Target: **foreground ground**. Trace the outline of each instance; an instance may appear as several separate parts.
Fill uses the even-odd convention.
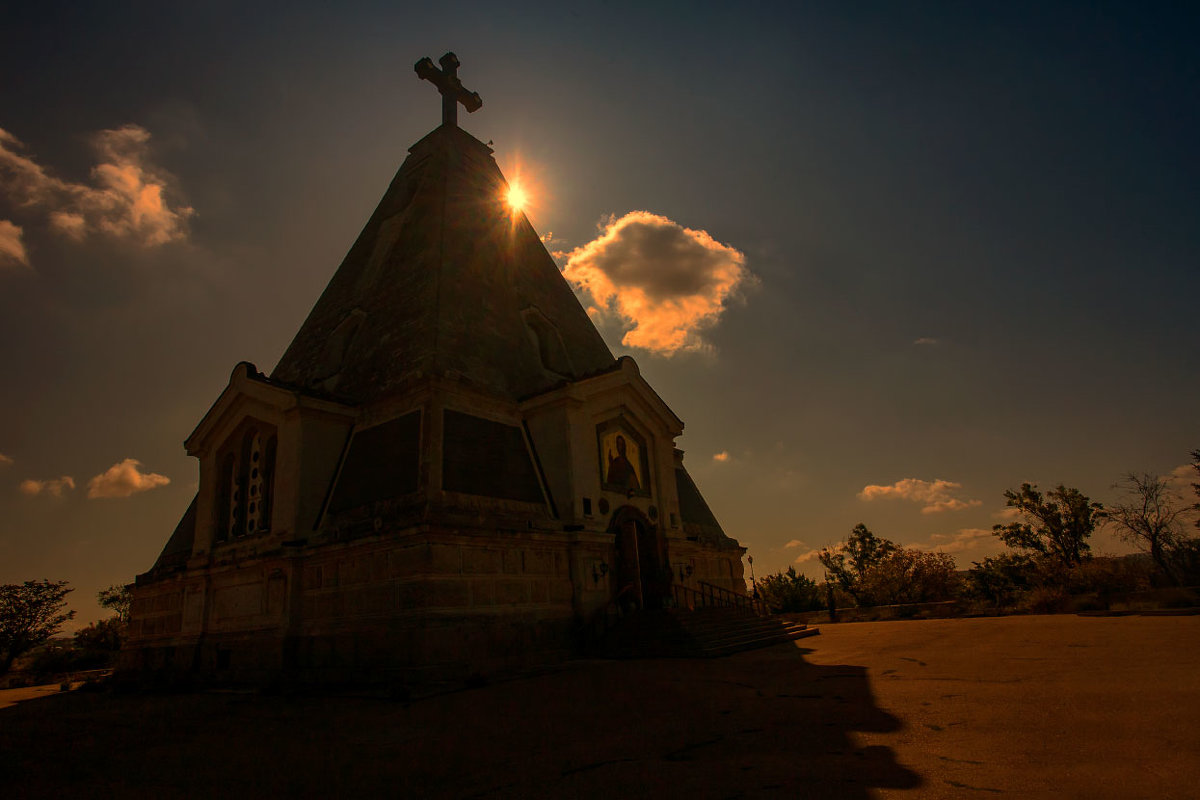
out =
[[[1057,616],[867,623],[826,626],[819,637],[722,659],[700,661],[576,662],[547,673],[403,704],[365,697],[286,698],[231,694],[128,696],[78,693],[40,696],[7,708],[0,696],[0,797],[338,796],[343,797],[965,797],[1190,798],[1200,782],[1200,617],[1089,617]]]

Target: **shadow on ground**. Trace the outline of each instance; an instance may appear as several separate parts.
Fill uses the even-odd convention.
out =
[[[814,666],[794,644],[714,660],[574,661],[561,669],[405,704],[371,697],[269,697],[252,694],[120,695],[75,693],[39,699],[0,712],[0,784],[7,784],[4,796],[77,796],[168,797],[254,794],[258,796],[593,797],[636,796],[754,797],[761,796],[867,798],[875,788],[916,788],[920,776],[899,764],[888,746],[859,747],[854,733],[898,731],[901,721],[877,708],[864,666]]]

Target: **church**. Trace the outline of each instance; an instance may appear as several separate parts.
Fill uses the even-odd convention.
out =
[[[151,568],[135,579],[129,636],[118,669],[126,674],[184,675],[207,681],[258,682],[286,673],[304,681],[402,680],[483,674],[554,661],[576,654],[615,618],[679,605],[683,596],[745,596],[741,546],[720,527],[689,474],[676,443],[685,426],[626,356],[615,359],[527,219],[506,205],[507,184],[488,147],[457,126],[458,105],[474,112],[483,102],[462,86],[452,52],[435,64],[425,57],[415,67],[442,95],[442,124],[413,145],[385,194],[273,371],[242,362],[184,444],[199,463],[199,491]]]

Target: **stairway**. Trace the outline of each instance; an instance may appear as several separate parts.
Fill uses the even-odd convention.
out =
[[[666,657],[689,658],[719,657],[747,650],[770,646],[818,634],[819,630],[800,623],[791,623],[768,617],[761,617],[743,609],[724,607],[712,607],[693,611],[674,609],[633,613],[620,620],[606,633],[599,652],[606,658],[661,658]]]

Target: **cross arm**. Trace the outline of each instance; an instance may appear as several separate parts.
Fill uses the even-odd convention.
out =
[[[456,73],[460,63],[454,53],[447,52],[439,61],[441,68],[436,67],[430,58],[425,57],[416,62],[413,68],[420,79],[427,80],[435,85],[442,97],[443,113],[443,125],[451,128],[457,125],[457,106],[460,102],[469,113],[478,110],[482,105],[482,100],[478,93],[466,90]]]

